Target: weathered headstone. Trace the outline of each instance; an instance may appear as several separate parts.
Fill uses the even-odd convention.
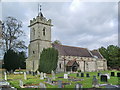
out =
[[[76,77],[79,77],[79,73],[78,74],[77,72]]]
[[[52,82],[51,78],[47,78],[48,83],[52,83]]]
[[[46,78],[47,77],[45,72],[44,74],[44,78]]]
[[[46,88],[46,85],[43,83],[38,84],[40,85],[40,88]]]
[[[24,79],[27,80],[26,72],[24,72]]]
[[[40,75],[40,79],[44,79],[43,72],[41,72]]]
[[[23,87],[23,81],[21,80],[19,80],[19,86],[22,87]]]
[[[93,75],[92,86],[94,87],[98,87],[98,80],[95,75],[94,77]]]
[[[40,73],[41,72],[37,71],[37,75],[40,75]]]
[[[58,88],[62,88],[62,81],[60,80],[58,80]]]
[[[4,78],[7,82],[7,76],[5,71],[4,74]]]
[[[75,90],[80,90],[81,87],[82,89],[82,84],[77,83],[75,86]]]
[[[98,73],[98,75],[99,77],[101,73]]]
[[[106,75],[101,75],[100,79],[102,83],[103,82],[108,82],[107,77]]]
[[[111,72],[111,76],[115,76],[115,72]]]
[[[68,79],[68,74],[64,74],[64,79]]]
[[[117,77],[120,77],[120,72],[118,72],[117,75]]]
[[[55,74],[53,70],[52,70],[51,74],[52,72],[52,80],[55,80]]]
[[[81,73],[81,77],[84,77],[84,73]]]
[[[86,73],[86,77],[90,77],[89,73]]]

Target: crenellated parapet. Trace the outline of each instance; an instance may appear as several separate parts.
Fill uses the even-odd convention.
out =
[[[51,19],[48,19],[48,20],[44,17],[40,16],[36,16],[38,17],[32,19],[31,21],[30,19],[30,23],[29,27],[37,23],[45,24],[46,25],[53,26],[51,23]]]

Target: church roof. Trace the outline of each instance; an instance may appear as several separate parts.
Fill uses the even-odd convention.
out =
[[[75,47],[62,45],[57,44],[53,44],[53,47],[58,50],[59,54],[65,56],[73,56],[86,57],[93,57],[90,51],[86,48]]]
[[[89,51],[95,56],[97,56],[97,57],[102,59],[103,58],[101,54],[100,54],[98,50],[91,50],[93,51]]]
[[[73,66],[75,64],[79,66],[77,62],[75,61],[77,60],[70,60],[69,62],[68,60],[67,66]]]

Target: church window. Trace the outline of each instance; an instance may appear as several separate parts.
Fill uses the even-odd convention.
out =
[[[45,37],[45,26],[43,29],[43,34]]]
[[[33,27],[33,35],[35,35],[35,29]]]
[[[59,67],[61,70],[61,64],[60,62]]]
[[[33,54],[35,54],[35,51],[33,51]]]

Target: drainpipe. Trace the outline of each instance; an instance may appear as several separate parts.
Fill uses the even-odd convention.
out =
[[[85,71],[85,60],[84,62],[84,73]]]

